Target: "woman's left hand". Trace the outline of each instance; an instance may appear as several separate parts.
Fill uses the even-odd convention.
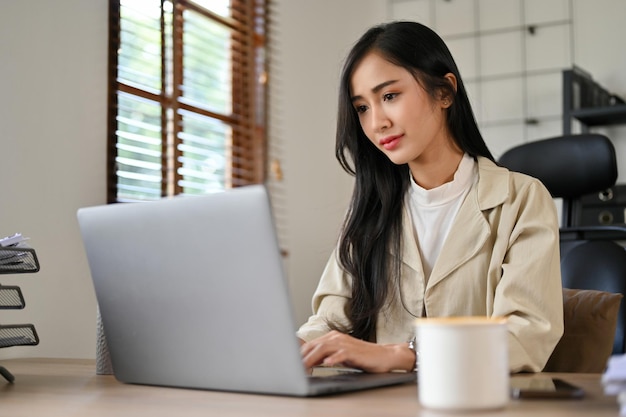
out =
[[[414,354],[408,349],[407,345],[381,345],[361,340],[337,331],[332,331],[301,346],[303,361],[307,369],[317,365],[332,366],[343,366],[361,369],[367,372],[378,373],[401,369],[412,369],[414,362]]]

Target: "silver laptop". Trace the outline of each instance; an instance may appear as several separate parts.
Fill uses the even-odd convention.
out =
[[[115,377],[122,382],[150,385],[298,396],[320,395],[415,381],[415,373],[370,374],[348,371],[326,377],[309,377],[303,366],[295,333],[296,328],[266,188],[260,185],[244,187],[205,196],[179,197],[146,203],[128,203],[82,208],[77,213],[83,241],[101,314]]]

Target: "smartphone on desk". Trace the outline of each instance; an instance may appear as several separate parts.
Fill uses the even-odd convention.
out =
[[[532,375],[534,376],[511,376],[511,394],[513,398],[522,399],[576,399],[584,397],[584,391],[583,389],[561,379],[544,376]]]

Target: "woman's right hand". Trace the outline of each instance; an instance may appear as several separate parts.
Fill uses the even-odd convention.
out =
[[[301,342],[301,351],[304,364],[307,369],[320,365],[327,366],[342,366],[361,369],[367,372],[377,373],[395,370],[413,370],[415,362],[415,356],[406,343],[398,344],[381,345],[361,340],[337,331],[332,331],[309,342]]]

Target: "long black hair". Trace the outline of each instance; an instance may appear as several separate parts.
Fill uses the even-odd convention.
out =
[[[355,177],[355,184],[349,210],[345,218],[338,249],[339,262],[352,279],[352,297],[345,310],[351,325],[346,331],[359,339],[376,341],[376,324],[380,311],[390,299],[393,285],[399,285],[401,264],[401,246],[403,207],[404,196],[410,184],[410,172],[407,164],[397,165],[371,143],[364,133],[351,99],[350,82],[355,68],[368,53],[376,52],[393,64],[407,69],[433,99],[449,97],[453,103],[447,110],[446,125],[459,148],[473,157],[482,156],[494,160],[480,133],[456,64],[444,41],[430,28],[415,22],[393,22],[372,27],[356,43],[346,58],[341,77],[340,84],[335,154],[343,169]],[[456,88],[444,77],[450,72],[457,78]]]

